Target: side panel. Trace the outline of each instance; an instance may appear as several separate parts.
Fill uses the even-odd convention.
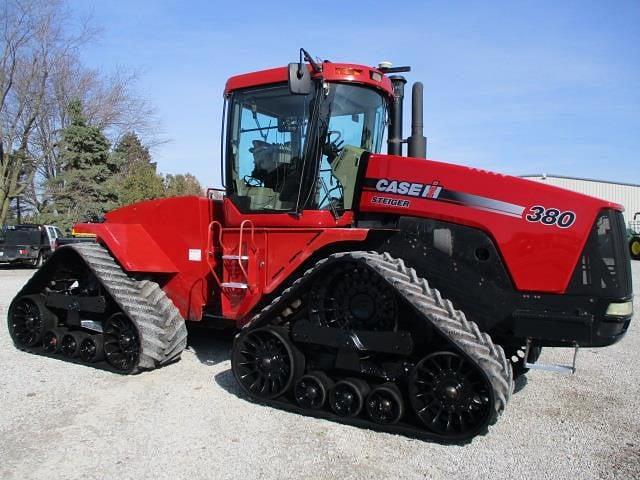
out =
[[[77,233],[95,233],[99,241],[109,249],[126,271],[139,274],[151,273],[162,283],[163,289],[179,309],[182,316],[188,320],[201,320],[203,307],[207,303],[213,284],[205,256],[206,252],[208,226],[212,219],[222,220],[222,204],[205,198],[192,196],[145,201],[115,210],[106,214],[105,224],[79,224],[74,227]]]
[[[242,293],[234,295],[223,294],[222,302],[222,316],[242,321],[266,295],[273,294],[283,283],[290,279],[294,271],[321,249],[329,245],[337,245],[347,242],[363,242],[369,233],[369,229],[353,228],[255,228],[252,245],[242,249],[238,244],[240,240],[240,229],[231,227],[223,230],[223,242],[228,253],[247,252],[250,258],[247,267],[250,288]],[[243,244],[249,235],[245,229]]]
[[[623,209],[620,206],[594,198],[519,178],[434,161],[383,155],[370,155],[366,169],[359,206],[359,211],[430,218],[476,227],[488,233],[497,244],[509,274],[518,290],[554,293],[564,293],[597,214],[603,208]]]

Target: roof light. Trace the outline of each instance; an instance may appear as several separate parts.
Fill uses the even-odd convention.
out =
[[[344,75],[359,76],[362,72],[362,70],[360,69],[349,67],[336,67],[335,71],[336,71],[337,74]]]
[[[370,70],[370,77],[373,81],[380,82],[382,79],[382,74],[378,72],[372,70],[371,72]]]

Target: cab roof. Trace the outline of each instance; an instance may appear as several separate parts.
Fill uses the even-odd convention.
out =
[[[357,84],[361,84],[373,87],[385,93],[389,96],[393,96],[393,88],[390,79],[379,70],[375,68],[362,65],[341,63],[334,63],[326,61],[322,63],[322,74],[325,80],[332,82],[347,82]],[[238,75],[229,78],[225,87],[225,95],[227,95],[235,90],[272,84],[288,82],[288,67],[278,67],[270,69]],[[312,77],[317,77],[319,74],[312,72]],[[307,66],[311,71],[311,66]]]

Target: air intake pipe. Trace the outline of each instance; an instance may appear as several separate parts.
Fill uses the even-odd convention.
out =
[[[408,139],[408,156],[416,158],[426,158],[426,138],[423,133],[423,85],[420,81],[413,84],[412,91],[412,116],[411,135]]]

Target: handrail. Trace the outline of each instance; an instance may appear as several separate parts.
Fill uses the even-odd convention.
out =
[[[238,256],[238,263],[241,270],[243,274],[247,284],[249,284],[249,279],[248,274],[243,264],[242,256],[243,236],[245,224],[250,224],[251,230],[251,245],[252,249],[255,246],[254,235],[255,228],[253,223],[250,219],[246,219],[241,222],[240,227],[239,235]]]
[[[217,282],[220,286],[221,282],[215,271],[213,259],[214,255],[213,240],[213,230],[216,225],[219,227],[218,238],[221,249],[224,250],[224,246],[222,242],[222,226],[220,222],[213,220],[215,221],[210,222],[208,230],[207,249],[207,263],[212,274]]]

